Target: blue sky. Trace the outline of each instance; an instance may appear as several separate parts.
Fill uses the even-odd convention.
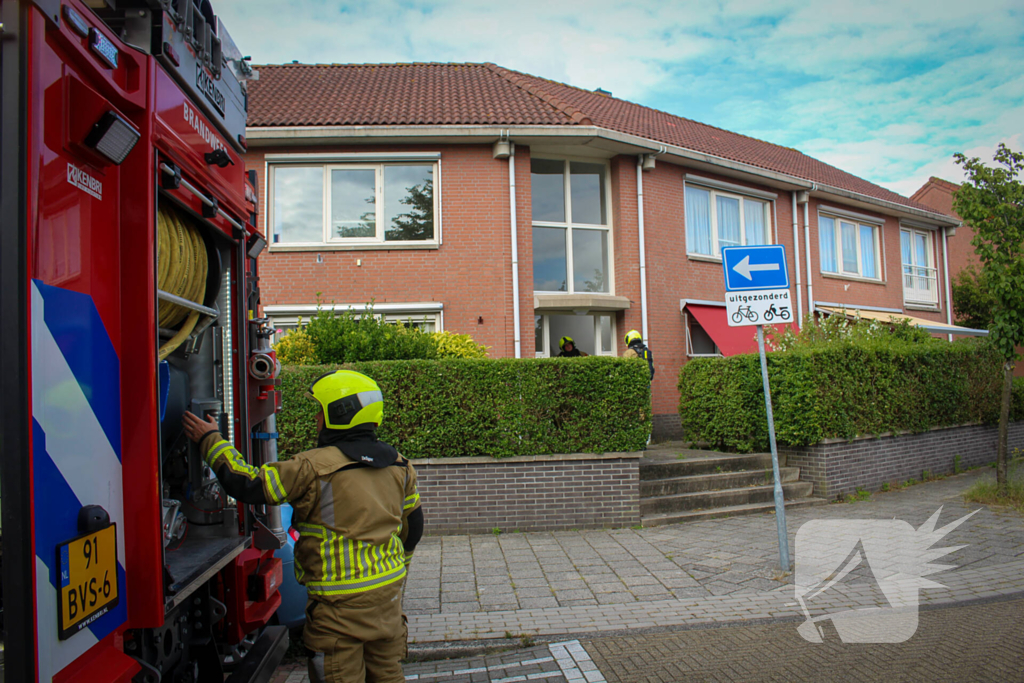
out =
[[[758,0],[570,3],[525,1],[506,3],[454,0],[450,2],[301,0],[214,0],[213,4],[241,50],[259,63],[489,62],[588,89],[603,88],[618,97],[799,150],[900,193],[910,195],[933,174],[957,182],[963,177],[951,157],[955,151],[989,159],[999,141],[1024,150],[1024,4],[1018,0],[916,0],[799,2]]]

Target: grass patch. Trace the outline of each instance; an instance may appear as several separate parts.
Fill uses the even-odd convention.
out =
[[[846,494],[846,502],[851,503],[862,501],[870,500],[871,496],[870,492],[858,486],[855,493]]]
[[[1006,488],[1000,489],[992,478],[978,481],[962,494],[965,502],[982,504],[1010,508],[1024,515],[1024,467],[1019,460],[1009,463]]]

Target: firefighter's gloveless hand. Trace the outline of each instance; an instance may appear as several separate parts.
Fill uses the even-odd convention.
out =
[[[218,424],[214,421],[212,417],[207,417],[205,421],[190,412],[186,411],[183,417],[183,426],[186,436],[195,443],[199,443],[205,435],[213,431],[219,430]]]

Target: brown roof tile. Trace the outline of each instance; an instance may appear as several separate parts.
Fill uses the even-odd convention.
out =
[[[285,65],[259,66],[260,80],[250,83],[249,125],[253,127],[339,125],[593,125],[823,184],[901,205],[934,212],[932,208],[902,196],[792,149],[762,141],[613,97],[488,64],[419,63],[370,65]]]

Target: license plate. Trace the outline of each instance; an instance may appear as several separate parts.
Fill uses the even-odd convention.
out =
[[[112,524],[102,530],[86,534],[57,547],[57,557],[60,575],[58,610],[58,625],[59,637],[62,641],[79,632],[118,604],[119,597],[117,575],[116,524]]]

